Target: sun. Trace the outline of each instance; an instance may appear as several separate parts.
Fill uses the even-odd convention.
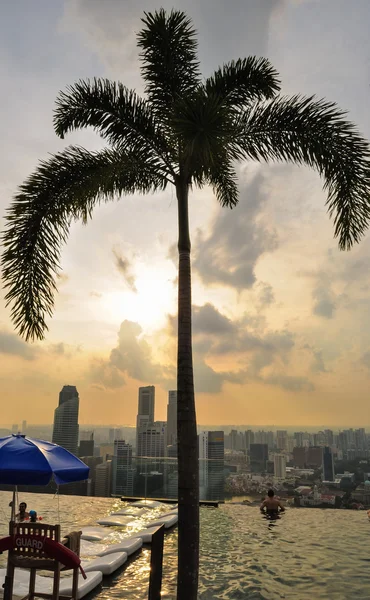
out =
[[[173,271],[165,265],[157,268],[153,266],[139,265],[136,270],[135,282],[136,292],[122,287],[103,292],[99,302],[99,308],[104,319],[109,322],[119,323],[125,320],[137,322],[147,331],[153,331],[165,325],[168,314],[175,312],[177,292],[173,282]]]

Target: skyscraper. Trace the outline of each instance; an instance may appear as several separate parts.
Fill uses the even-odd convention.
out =
[[[132,496],[133,494],[134,476],[135,470],[132,463],[132,446],[123,440],[115,440],[114,445],[114,453],[112,467],[112,493],[115,495],[121,495]]]
[[[274,454],[274,476],[279,479],[285,479],[286,477],[286,455],[282,454]]]
[[[108,460],[100,464],[96,467],[95,476],[95,496],[106,497],[110,497],[111,487],[111,480],[112,464],[112,460]]]
[[[152,423],[144,424],[137,429],[137,442],[136,455],[142,457],[146,457],[163,458],[165,455],[165,450],[167,437],[166,426],[166,422],[159,421]]]
[[[199,474],[200,496],[201,500],[222,500],[224,497],[224,451],[225,447],[224,440],[224,431],[205,431],[200,433],[198,437],[199,443]]]
[[[138,395],[138,409],[136,427],[136,452],[138,455],[138,443],[139,429],[143,426],[154,422],[155,398],[155,386],[147,386],[145,387],[140,387]]]
[[[287,431],[285,430],[277,430],[276,435],[276,443],[278,450],[288,450],[287,443],[288,445],[288,438]]]
[[[172,390],[168,392],[167,420],[167,446],[175,446],[177,443],[177,391]]]
[[[323,481],[334,481],[334,472],[333,455],[330,447],[327,446],[322,449],[322,459],[323,477]]]
[[[261,444],[255,443],[250,445],[250,463],[251,471],[254,473],[266,472],[267,463],[268,457],[268,444]]]
[[[59,395],[59,406],[55,409],[54,416],[54,422],[52,442],[60,445],[77,456],[78,450],[79,427],[78,423],[79,407],[79,395],[75,386],[66,385],[62,389]]]
[[[78,454],[79,452],[79,457],[84,457],[88,456],[90,457],[94,456],[94,447],[95,449],[94,440],[94,432],[87,432],[80,432],[85,434],[80,436],[79,449]]]

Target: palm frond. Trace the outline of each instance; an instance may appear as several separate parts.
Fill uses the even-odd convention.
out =
[[[175,116],[172,120],[171,125],[181,143],[181,161],[190,175],[199,171],[207,172],[218,159],[220,151],[226,148],[227,144],[234,139],[234,121],[232,115],[220,97],[215,94],[208,94],[204,87],[200,86],[195,94],[191,97],[186,97],[177,103],[176,107]]]
[[[165,119],[172,114],[173,106],[177,99],[190,94],[198,87],[200,81],[196,34],[191,21],[182,11],[176,10],[166,13],[164,9],[150,13],[146,13],[143,19],[144,27],[138,35],[138,45],[142,50],[140,56],[142,63],[141,71],[146,84],[145,90],[156,113],[158,113]]]
[[[58,136],[62,138],[69,132],[81,128],[92,127],[114,147],[119,147],[126,151],[135,151],[145,148],[147,153],[152,157],[158,154],[172,173],[171,156],[173,152],[166,138],[163,130],[156,120],[148,102],[138,96],[135,91],[128,89],[120,83],[113,82],[107,79],[96,79],[90,80],[81,80],[67,88],[66,92],[61,92],[56,101],[56,108],[54,112],[54,127]]]
[[[345,114],[334,103],[296,96],[291,98],[276,98],[269,103],[259,104],[245,111],[238,124],[239,132],[234,141],[234,157],[239,151],[242,157],[257,160],[281,160],[310,166],[317,170],[324,180],[324,188],[328,193],[327,205],[330,216],[334,216],[335,231],[334,235],[339,238],[340,249],[350,249],[354,242],[359,242],[369,224],[370,218],[370,152],[368,142],[362,138],[354,126],[345,118]]]
[[[237,175],[230,160],[225,156],[218,160],[211,169],[207,177],[208,182],[212,187],[218,201],[222,207],[234,208],[238,204],[239,196],[237,181]]]
[[[205,86],[208,93],[216,94],[221,97],[226,104],[230,107],[242,108],[249,104],[253,101],[273,98],[280,89],[280,82],[278,74],[271,64],[267,59],[254,57],[243,58],[228,63],[216,70],[214,74],[206,80]]]
[[[61,246],[67,239],[71,220],[82,219],[85,223],[91,215],[95,205],[102,201],[112,200],[117,194],[128,194],[137,191],[142,193],[165,188],[167,181],[156,161],[151,160],[143,153],[123,153],[112,150],[104,150],[98,153],[91,153],[82,148],[70,147],[65,151],[52,157],[49,161],[43,162],[21,187],[9,209],[6,218],[6,228],[2,238],[4,249],[2,260],[3,277],[7,291],[6,302],[12,305],[11,315],[16,329],[27,339],[43,338],[47,328],[45,317],[52,314],[56,287],[55,278],[60,268],[59,263]]]

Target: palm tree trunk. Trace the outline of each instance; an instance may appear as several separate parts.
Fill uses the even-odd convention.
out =
[[[194,390],[192,354],[192,322],[190,241],[188,211],[188,184],[179,181],[176,186],[178,205],[178,214],[179,236],[178,242],[179,262],[178,285],[178,340],[177,385],[178,485],[179,520],[178,533],[178,575],[177,600],[197,600],[199,559],[199,482],[198,445]]]

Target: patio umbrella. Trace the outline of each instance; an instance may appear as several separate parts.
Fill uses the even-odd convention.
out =
[[[17,485],[47,485],[53,478],[57,485],[70,483],[87,479],[89,474],[89,467],[71,453],[62,447],[46,441],[30,438],[21,434],[14,434],[0,439],[0,484],[10,484],[14,486],[11,521],[14,521],[15,507],[15,490]],[[4,583],[4,599],[10,599],[11,578],[7,573]]]
[[[78,458],[62,447],[46,441],[30,438],[21,434],[15,434],[0,439],[0,484],[23,485],[47,485],[53,478],[57,485],[86,480],[90,469]]]

